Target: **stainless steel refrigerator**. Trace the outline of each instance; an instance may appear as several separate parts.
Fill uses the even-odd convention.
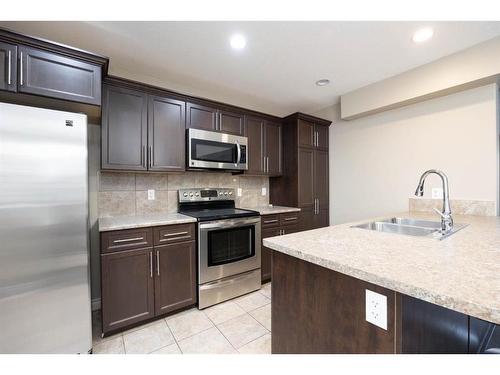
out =
[[[0,353],[87,353],[92,346],[90,293],[89,282],[88,219],[87,115],[0,103]]]

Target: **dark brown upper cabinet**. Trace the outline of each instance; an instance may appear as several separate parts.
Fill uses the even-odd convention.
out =
[[[265,120],[260,118],[247,116],[245,122],[246,127],[245,131],[248,141],[248,150],[247,154],[248,166],[246,173],[254,175],[264,174],[264,138]]]
[[[148,169],[158,171],[183,171],[185,168],[185,102],[177,100],[156,96],[149,96],[148,109]]]
[[[106,84],[104,88],[104,96],[102,118],[102,169],[119,170],[183,171],[185,167],[185,102],[180,100],[162,96],[150,95],[142,91]]]
[[[196,241],[188,241],[190,242],[175,243],[167,245],[155,246],[155,262],[156,266],[155,279],[155,314],[159,315],[174,311],[184,307],[193,305],[197,303],[196,278]]]
[[[187,115],[186,128],[193,128],[232,134],[237,135],[244,135],[244,115],[240,113],[230,111],[217,108],[188,102],[186,107],[187,109]]]
[[[104,96],[102,114],[102,169],[147,170],[147,147],[148,143],[147,108],[147,95],[142,92],[120,87],[104,85]]]
[[[278,176],[282,174],[282,145],[281,124],[265,120],[257,117],[247,116],[245,122],[246,126],[245,133],[248,139],[248,154],[249,168],[245,173],[255,175],[261,175]]]
[[[102,300],[103,332],[107,333],[150,318],[154,317],[154,286],[153,263],[153,248],[146,248],[101,255],[101,284]]]
[[[236,135],[244,135],[244,117],[242,114],[223,110],[218,110],[218,131],[224,133],[228,133]]]
[[[282,127],[280,123],[277,123],[266,121],[265,132],[265,142],[266,164],[265,169],[267,175],[272,176],[280,176],[282,173]]]
[[[301,208],[300,217],[300,226],[302,230],[306,230],[321,227],[328,225],[329,211],[329,203],[328,126],[332,122],[300,113],[296,113],[284,119],[283,126],[283,158],[285,162],[283,173],[284,178],[270,179],[270,202],[277,205],[292,206]]]
[[[11,44],[0,42],[0,90],[13,91],[17,91],[17,46]]]
[[[44,51],[24,46],[20,46],[18,52],[19,63],[18,76],[18,91],[24,93],[31,94],[97,105],[101,105],[101,67],[96,65],[70,58],[54,53]]]
[[[217,109],[210,107],[192,103],[188,102],[186,106],[186,128],[193,128],[212,131],[217,131]]]
[[[329,142],[328,135],[328,127],[323,125],[301,119],[298,119],[298,141],[299,147],[307,147],[320,149],[327,150]]]

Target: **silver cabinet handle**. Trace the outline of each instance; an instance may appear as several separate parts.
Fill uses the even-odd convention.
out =
[[[178,236],[182,235],[186,235],[190,232],[185,231],[184,232],[180,232],[164,234],[163,236],[166,237]]]
[[[137,241],[145,239],[142,237],[136,237],[134,238],[122,239],[114,240],[113,243],[123,243]]]
[[[147,156],[146,155],[146,147],[144,144],[142,147],[141,164],[144,168],[147,168],[146,163]]]
[[[8,54],[8,85],[11,85],[11,63],[12,65],[11,58],[11,52],[9,49]]]
[[[285,235],[285,229],[282,230],[282,235]]]
[[[317,214],[317,200],[315,197],[314,202],[314,214]]]
[[[157,275],[160,276],[160,255],[158,249],[156,252],[156,261],[157,271]]]
[[[297,220],[297,217],[290,217],[288,218],[284,218],[285,221]]]
[[[266,156],[266,173],[269,173],[269,158],[270,157]]]
[[[149,147],[149,168],[152,168],[153,162],[153,149],[151,145]]]
[[[274,220],[268,220],[263,222],[264,224],[275,223],[273,222],[278,222],[278,220],[276,219],[272,219]]]
[[[153,275],[153,260],[152,256],[153,258],[152,252],[149,253],[150,257],[150,276],[152,279]]]
[[[23,53],[21,50],[20,55],[20,84],[22,87],[23,83]]]

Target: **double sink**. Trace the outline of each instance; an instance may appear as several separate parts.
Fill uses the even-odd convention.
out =
[[[461,229],[467,226],[467,224],[454,224],[452,228],[444,234],[441,228],[441,222],[433,221],[419,220],[406,218],[392,217],[393,218],[384,219],[352,226],[354,228],[358,228],[381,232],[391,233],[414,236],[435,238],[441,240],[455,233]]]

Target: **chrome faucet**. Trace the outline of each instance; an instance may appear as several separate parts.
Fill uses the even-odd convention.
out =
[[[438,213],[441,217],[441,232],[445,234],[451,231],[453,227],[453,217],[452,219],[449,197],[448,179],[444,172],[439,170],[431,169],[424,172],[421,177],[415,193],[416,196],[422,197],[424,192],[424,183],[427,176],[432,173],[437,174],[441,178],[443,186],[443,205],[442,212],[434,208],[434,211]]]

